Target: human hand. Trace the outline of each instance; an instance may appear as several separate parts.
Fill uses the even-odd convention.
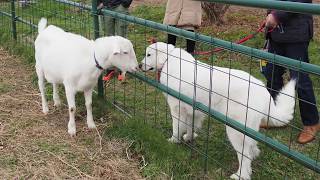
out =
[[[100,3],[97,8],[98,9],[102,9],[104,7],[103,3]]]
[[[275,28],[278,24],[278,23],[275,17],[271,12],[266,18],[266,27],[271,28]]]

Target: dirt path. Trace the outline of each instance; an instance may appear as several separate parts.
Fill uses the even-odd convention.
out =
[[[128,160],[126,154],[127,142],[111,139],[99,138],[98,133],[94,131],[88,131],[84,121],[77,121],[78,134],[76,138],[71,138],[67,133],[67,120],[68,118],[66,106],[59,109],[53,109],[52,102],[49,102],[50,113],[46,116],[42,115],[40,104],[40,97],[38,91],[31,82],[33,72],[33,68],[23,65],[22,61],[18,58],[10,56],[6,51],[0,48],[0,173],[1,179],[63,179],[67,178],[74,179],[141,179],[139,171],[138,163]],[[100,123],[98,126],[100,134],[107,125]]]

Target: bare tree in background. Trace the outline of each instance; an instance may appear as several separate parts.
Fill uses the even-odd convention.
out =
[[[228,9],[230,5],[223,4],[219,3],[213,3],[203,2],[202,5],[202,7],[207,17],[211,24],[212,23],[213,23],[217,25],[220,25],[224,23],[223,18]]]

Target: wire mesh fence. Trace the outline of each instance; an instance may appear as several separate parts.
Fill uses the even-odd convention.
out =
[[[239,45],[200,34],[186,31],[154,22],[108,10],[96,11],[97,1],[83,3],[61,0],[44,0],[40,1],[8,1],[0,2],[1,26],[1,45],[6,47],[14,53],[21,54],[34,63],[34,50],[33,43],[37,33],[36,25],[41,17],[47,17],[49,23],[60,27],[69,32],[79,34],[89,39],[94,39],[105,34],[98,16],[109,16],[128,23],[128,37],[133,43],[138,61],[142,61],[142,68],[145,72],[127,75],[125,82],[119,81],[115,78],[101,83],[98,92],[103,94],[106,101],[112,104],[115,109],[131,119],[127,120],[142,126],[149,126],[171,141],[180,143],[185,146],[176,145],[174,151],[182,151],[182,155],[187,156],[186,162],[178,163],[169,170],[177,178],[197,178],[205,176],[210,179],[223,179],[235,173],[234,178],[250,178],[252,166],[252,179],[318,179],[320,168],[318,164],[319,157],[319,139],[307,146],[300,146],[295,142],[295,138],[302,129],[301,121],[298,107],[294,102],[298,102],[299,98],[282,95],[289,104],[284,104],[285,113],[290,119],[291,109],[293,112],[293,118],[286,127],[280,130],[264,129],[259,130],[260,120],[283,122],[283,116],[275,116],[271,113],[274,103],[263,83],[259,79],[264,79],[259,68],[259,62],[261,58],[293,70],[309,73],[313,81],[317,104],[313,104],[318,110],[320,101],[320,66],[267,53],[254,48]],[[195,59],[183,50],[185,46],[185,38],[197,41],[197,51],[206,51],[219,47],[226,48],[223,52],[206,55],[194,55]],[[166,44],[156,44],[150,46],[149,39],[155,37],[159,41],[165,41],[168,32],[180,36],[175,49]],[[150,132],[149,141],[157,141]],[[257,146],[256,141],[263,142]],[[104,93],[101,88],[103,84]]]

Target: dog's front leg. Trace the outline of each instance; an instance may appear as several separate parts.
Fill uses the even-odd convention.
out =
[[[198,121],[199,121],[195,115],[194,119],[193,121],[193,116],[187,116],[186,127],[187,125],[187,133],[183,135],[183,138],[185,142],[191,141],[191,140],[196,138],[198,136],[195,132],[195,130],[196,130],[199,123]],[[192,135],[193,132],[193,137]]]
[[[179,143],[181,142],[181,138],[182,134],[186,132],[185,120],[185,116],[183,112],[179,113],[173,110],[171,112],[172,119],[173,121],[172,126],[173,130],[173,134],[171,138],[168,139],[169,142],[174,143]]]

